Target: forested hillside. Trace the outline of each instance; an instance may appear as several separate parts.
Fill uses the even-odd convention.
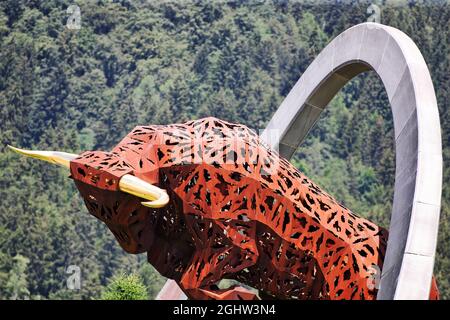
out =
[[[123,272],[139,272],[153,298],[164,281],[146,261],[145,255],[134,256],[125,254],[105,225],[89,215],[72,181],[57,167],[17,156],[5,148],[7,144],[32,149],[60,150],[76,153],[87,150],[109,150],[136,125],[172,123],[209,116],[245,124],[256,130],[263,129],[278,106],[308,65],[332,38],[352,25],[367,21],[369,2],[295,1],[141,1],[47,0],[39,1],[9,0],[0,2],[0,298],[63,299],[97,299],[109,279]],[[388,227],[392,200],[394,175],[393,124],[386,94],[376,74],[358,76],[335,98],[293,160],[296,165],[326,190],[355,212]],[[381,22],[398,28],[406,33],[416,42],[429,66],[437,94],[443,132],[444,160],[444,184],[438,252],[435,270],[443,299],[450,299],[450,183],[450,170],[446,165],[450,159],[450,92],[449,1],[442,0],[408,5],[381,5]],[[70,290],[66,284],[70,264],[81,269],[81,290]],[[73,3],[80,7],[80,29],[69,29],[66,25],[70,15],[66,10]]]

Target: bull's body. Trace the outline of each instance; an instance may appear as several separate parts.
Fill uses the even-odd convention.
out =
[[[220,291],[215,285],[222,278],[234,279],[258,289],[261,296],[288,299],[374,299],[376,295],[375,281],[382,266],[387,240],[387,231],[352,213],[319,188],[287,161],[262,144],[257,135],[244,126],[232,124],[213,118],[207,118],[178,125],[137,127],[109,153],[87,151],[71,163],[71,172],[91,214],[106,223],[126,251],[132,253],[147,252],[149,261],[162,275],[174,279],[191,299],[255,298],[253,294],[239,287]],[[125,174],[131,174],[167,190],[172,201],[166,207],[159,209],[143,208],[139,198],[118,191],[118,180]]]

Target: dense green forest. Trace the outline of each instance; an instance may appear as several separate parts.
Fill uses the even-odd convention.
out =
[[[59,150],[77,153],[86,150],[109,150],[136,125],[173,123],[208,116],[245,124],[256,130],[263,129],[278,106],[305,69],[330,40],[350,26],[367,21],[370,2],[364,1],[186,1],[2,0],[0,8],[0,299],[98,299],[110,281],[123,273],[137,273],[147,288],[149,298],[153,298],[165,280],[146,262],[146,255],[127,255],[104,225],[89,215],[72,181],[57,167],[20,157],[4,148],[8,144],[25,148]],[[352,80],[332,102],[293,160],[299,168],[340,201],[357,213],[385,226],[389,225],[394,179],[393,125],[386,93],[376,75],[367,73]],[[444,185],[438,250],[435,269],[442,298],[450,299],[450,187],[450,169],[446,165],[450,158],[450,67],[450,3],[443,1],[375,1],[381,9],[381,23],[397,27],[409,35],[420,48],[430,69],[437,95],[442,125],[444,153]],[[67,285],[70,265],[79,267],[81,274],[81,289],[70,289]],[[79,29],[68,28],[67,24],[74,14],[68,7],[75,4],[80,8]]]

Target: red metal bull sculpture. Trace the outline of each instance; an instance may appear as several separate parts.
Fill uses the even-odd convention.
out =
[[[377,291],[374,281],[375,272],[382,268],[388,234],[386,230],[363,218],[357,216],[322,190],[291,164],[261,142],[257,134],[242,125],[229,123],[215,118],[206,118],[181,124],[142,126],[136,127],[110,152],[91,151],[77,155],[55,152],[15,150],[24,154],[68,167],[90,213],[107,225],[125,251],[132,253],[147,253],[149,262],[164,276],[175,280],[190,299],[257,299],[256,293],[239,286],[219,290],[217,283],[223,279],[233,279],[259,290],[259,298],[266,299],[375,299]],[[437,298],[438,292],[434,280],[430,298]]]

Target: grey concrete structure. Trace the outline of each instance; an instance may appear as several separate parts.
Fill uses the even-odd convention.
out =
[[[390,102],[394,121],[396,160],[396,169],[394,199],[389,232],[388,246],[381,277],[378,299],[428,299],[431,283],[435,254],[440,210],[442,179],[442,154],[440,124],[435,93],[427,66],[418,48],[408,36],[394,28],[374,23],[363,23],[346,30],[329,43],[307,69],[295,85],[272,118],[261,137],[273,147],[278,148],[282,156],[289,159],[318,119],[322,111],[339,90],[351,79],[362,72],[375,71],[383,82]],[[279,130],[278,139],[269,136],[274,130]]]
[[[178,285],[174,280],[168,279],[156,297],[155,300],[187,300],[187,297]]]
[[[278,149],[283,157],[289,159],[319,118],[320,114],[335,95],[350,79],[365,71],[375,71],[383,82],[390,102],[394,121],[396,160],[396,170],[394,200],[389,231],[389,240],[381,277],[378,299],[428,299],[431,283],[435,254],[440,211],[442,176],[442,155],[440,125],[436,99],[434,90],[427,66],[418,48],[408,36],[394,28],[374,23],[363,23],[346,30],[329,43],[312,63],[300,78],[274,115],[261,137],[271,146]],[[169,286],[177,286],[174,281]]]

